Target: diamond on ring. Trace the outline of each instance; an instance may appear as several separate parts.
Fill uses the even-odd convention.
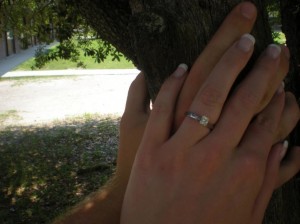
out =
[[[190,112],[186,112],[186,116],[199,122],[199,124],[210,129],[213,129],[214,126],[213,125],[209,123],[209,118],[207,116],[201,115],[197,115],[196,113]]]
[[[204,126],[207,126],[209,122],[209,121],[208,117],[204,116],[201,116],[200,120],[199,121],[200,124]]]

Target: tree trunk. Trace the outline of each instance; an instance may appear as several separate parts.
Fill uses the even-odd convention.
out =
[[[5,47],[6,57],[10,56],[9,55],[8,40],[7,32],[6,29],[4,33]]]
[[[234,6],[243,0],[192,0],[186,1],[174,0],[77,0],[69,0],[78,6],[79,12],[95,30],[99,32],[100,37],[112,44],[134,62],[137,67],[144,71],[147,79],[150,96],[154,99],[161,85],[167,76],[175,69],[178,64],[184,62],[191,66],[199,54],[203,49],[228,13]],[[279,224],[300,224],[300,189],[299,182],[295,179],[289,183],[275,193],[267,212],[265,223]],[[288,43],[294,56],[292,69],[289,75],[288,82],[289,87],[299,98],[299,77],[296,72],[299,61],[299,45],[299,12],[295,14],[293,21],[294,28],[290,31],[289,22],[285,23],[284,28],[290,41]],[[267,19],[266,7],[263,0],[253,0],[259,9],[258,18],[253,33],[257,40],[256,47],[252,62],[257,58],[260,53],[266,46],[272,42],[271,34]],[[292,1],[282,0],[283,18],[284,20],[286,15],[291,15],[287,12],[294,3],[287,4]],[[296,29],[298,37],[293,36]]]
[[[300,97],[300,0],[290,1],[282,0],[280,1],[281,7],[282,23],[283,27],[282,28],[287,38],[287,45],[289,46],[291,53],[291,60],[290,73],[286,81],[287,89],[293,92],[298,100]],[[300,145],[300,132],[299,127],[295,133],[294,140],[297,145]]]

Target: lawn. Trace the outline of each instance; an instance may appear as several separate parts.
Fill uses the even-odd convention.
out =
[[[98,63],[91,57],[86,57],[85,58],[83,50],[82,52],[81,50],[79,60],[84,63],[86,69],[131,69],[135,68],[135,67],[132,62],[127,60],[124,56],[120,58],[120,61],[114,60],[116,61],[113,61],[111,56],[108,56],[106,60],[104,62]],[[48,63],[40,70],[54,70],[73,69],[77,69],[77,63],[68,60],[58,59],[60,60],[55,60]],[[35,57],[24,62],[15,68],[14,71],[25,71],[32,70],[32,66],[36,63],[34,63]]]
[[[81,200],[90,193],[97,190],[107,181],[114,171],[115,165],[118,142],[118,133],[119,117],[105,117],[98,115],[84,115],[86,116],[71,119],[60,122],[56,122],[49,125],[30,127],[8,127],[0,129],[0,151],[1,155],[0,170],[0,219],[2,224],[30,223],[34,224],[49,223],[56,217],[61,214],[68,208]]]

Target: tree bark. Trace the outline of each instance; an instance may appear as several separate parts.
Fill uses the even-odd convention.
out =
[[[295,95],[298,100],[300,97],[300,0],[296,0],[292,1],[281,0],[280,3],[282,19],[282,29],[286,36],[287,40],[287,44],[291,52],[291,61],[290,72],[288,77],[286,81],[287,86],[287,90],[292,91]],[[293,137],[293,141],[298,145],[300,145],[300,127],[298,127]]]
[[[79,12],[99,34],[101,38],[111,43],[133,61],[138,68],[144,71],[147,79],[150,94],[153,100],[165,78],[174,71],[178,64],[183,62],[191,66],[199,54],[206,45],[225,17],[234,6],[243,0],[192,0],[186,1],[176,0],[79,0],[73,2],[78,6]],[[267,212],[264,223],[271,224],[300,224],[300,189],[299,182],[295,178],[282,188],[275,192]],[[288,78],[288,87],[299,97],[300,85],[297,71],[300,57],[299,34],[299,11],[294,14],[293,21],[288,19],[294,1],[282,0],[283,27],[288,39],[288,44],[292,51],[293,65]],[[253,33],[257,40],[255,52],[250,64],[245,70],[245,73],[266,46],[272,42],[271,34],[267,19],[267,14],[264,0],[252,0],[258,6],[258,18]],[[299,134],[296,133],[294,139],[299,139]]]
[[[155,1],[149,0],[131,0],[130,3],[133,10],[133,15],[131,20],[130,29],[134,39],[134,49],[137,55],[139,65],[145,73],[148,79],[150,95],[154,98],[165,78],[174,71],[177,65],[184,62],[191,66],[199,54],[204,48],[223,20],[228,13],[240,0],[215,1],[209,0],[172,1],[164,0]],[[257,41],[254,59],[258,54],[267,44],[271,42],[271,35],[269,27],[267,23],[265,11],[261,10],[260,15],[253,33],[259,41]],[[263,4],[260,0],[256,2],[259,8],[263,8]]]

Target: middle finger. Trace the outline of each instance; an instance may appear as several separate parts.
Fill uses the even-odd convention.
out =
[[[267,105],[271,99],[270,95],[274,96],[275,89],[270,89],[270,83],[275,86],[279,86],[287,72],[288,68],[283,72],[277,75],[277,71],[279,67],[281,58],[281,48],[276,45],[270,45],[258,60],[253,69],[241,84],[237,88],[224,108],[222,115],[215,130],[215,134],[223,137],[223,139],[230,139],[230,142],[224,141],[223,143],[225,147],[236,147],[239,143],[244,134],[244,133],[253,117],[257,114],[258,109],[264,100]]]

